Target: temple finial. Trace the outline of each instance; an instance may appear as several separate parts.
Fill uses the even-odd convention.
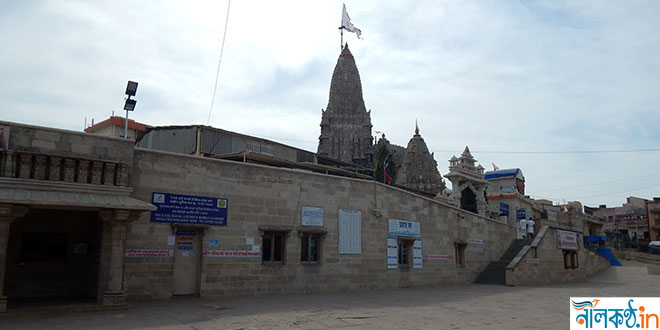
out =
[[[419,129],[417,120],[416,118],[415,129],[415,135],[419,135]]]

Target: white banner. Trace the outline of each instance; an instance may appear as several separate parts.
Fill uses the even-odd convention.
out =
[[[413,245],[413,268],[417,268],[421,269],[422,267],[422,243],[421,239],[416,239]]]
[[[397,245],[398,241],[396,237],[388,237],[387,240],[387,269],[397,269],[398,267],[398,247]]]
[[[574,232],[561,230],[557,229],[556,234],[557,248],[561,249],[570,250],[578,250],[579,246],[579,241],[578,237],[579,237],[578,233]]]
[[[254,245],[252,250],[204,250],[202,256],[205,257],[261,257],[261,253],[258,245],[256,251],[254,251]]]
[[[130,248],[125,250],[125,257],[174,257],[174,249],[161,249],[139,248]]]

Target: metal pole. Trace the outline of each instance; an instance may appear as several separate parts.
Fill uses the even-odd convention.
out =
[[[126,110],[125,126],[124,135],[125,138],[128,139],[127,133],[128,121],[128,110]],[[130,97],[129,98],[130,100]]]
[[[339,27],[340,31],[341,38],[340,41],[340,52],[343,51],[343,33],[344,27],[342,26],[343,27]]]

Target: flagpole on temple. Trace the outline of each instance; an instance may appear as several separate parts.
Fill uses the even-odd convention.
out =
[[[343,32],[344,28],[343,26],[338,28],[340,31],[341,38],[340,41],[340,52],[343,51]]]
[[[342,51],[344,46],[343,39],[343,30],[345,29],[350,32],[355,33],[356,33],[358,39],[361,39],[360,34],[361,36],[361,30],[354,26],[351,21],[350,17],[346,11],[346,7],[344,3],[342,10],[342,20],[341,27],[338,28],[341,30],[341,43],[340,47]]]

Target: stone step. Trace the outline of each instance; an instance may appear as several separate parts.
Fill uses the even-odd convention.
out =
[[[511,262],[524,246],[531,244],[532,239],[515,239],[500,259],[499,261],[508,263]]]
[[[476,283],[489,284],[506,284],[506,266],[511,262],[524,246],[531,244],[532,240],[530,239],[514,239],[499,261],[491,262],[484,271],[482,271],[476,281]]]
[[[505,275],[506,267],[508,263],[500,262],[491,262],[483,272],[479,276],[476,281],[476,283],[489,284],[500,284],[505,285]]]

